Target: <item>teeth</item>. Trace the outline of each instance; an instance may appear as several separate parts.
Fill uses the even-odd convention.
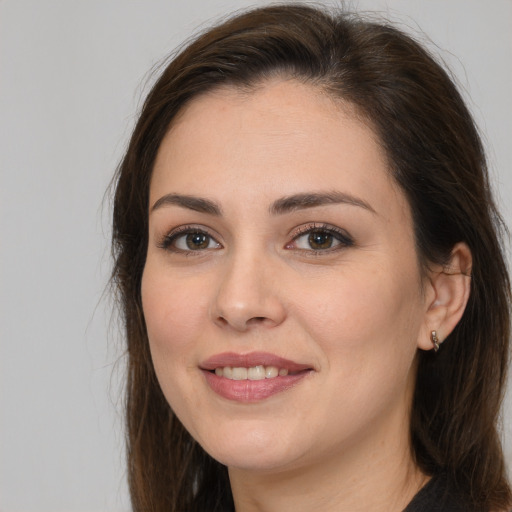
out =
[[[265,368],[265,377],[268,378],[274,378],[278,376],[278,368],[273,366],[269,366]]]
[[[258,365],[258,366],[246,368],[244,367],[219,367],[215,369],[215,373],[217,376],[226,378],[232,380],[260,380],[272,378],[279,376],[285,376],[289,374],[288,369],[280,368],[273,366],[268,366]]]
[[[261,366],[251,367],[249,368],[247,374],[248,372],[248,379],[251,380],[260,380],[265,379],[265,367],[260,365]]]
[[[247,380],[248,374],[248,369],[243,367],[234,367],[232,370],[232,379],[235,380]]]

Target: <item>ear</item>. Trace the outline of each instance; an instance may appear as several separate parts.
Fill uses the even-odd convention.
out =
[[[420,331],[418,342],[418,348],[425,350],[430,350],[434,348],[431,331],[435,331],[440,344],[448,337],[462,317],[469,298],[471,281],[472,256],[469,247],[464,243],[457,243],[451,253],[450,260],[447,264],[430,270],[426,280],[425,299],[425,305],[426,309],[424,322]]]

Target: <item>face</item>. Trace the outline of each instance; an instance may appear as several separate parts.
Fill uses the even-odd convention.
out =
[[[349,107],[333,101],[312,87],[289,80],[268,83],[247,94],[228,87],[193,100],[179,116],[160,146],[150,187],[149,243],[142,283],[142,299],[151,352],[157,376],[167,400],[188,431],[214,458],[235,469],[270,470],[298,467],[331,457],[343,458],[371,442],[408,434],[407,419],[414,379],[415,355],[425,322],[425,306],[409,208],[404,197],[389,175],[385,158],[372,130],[354,116]]]

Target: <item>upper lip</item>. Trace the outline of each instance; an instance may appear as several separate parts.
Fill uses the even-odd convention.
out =
[[[290,372],[299,372],[305,370],[309,370],[313,369],[312,365],[299,363],[290,360],[270,353],[262,352],[253,352],[242,354],[231,352],[227,352],[212,356],[201,363],[200,368],[204,370],[214,370],[220,367],[244,367],[248,368],[258,366],[274,366],[279,368],[286,369]]]

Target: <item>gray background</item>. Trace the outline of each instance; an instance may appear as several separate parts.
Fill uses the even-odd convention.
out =
[[[124,479],[120,381],[122,377],[122,346],[108,298],[102,297],[109,272],[109,207],[102,208],[103,195],[130,133],[150,67],[190,35],[220,15],[244,6],[267,3],[241,0],[139,0],[0,0],[0,314],[0,512],[122,511],[129,509]],[[510,226],[512,217],[510,202],[512,190],[512,0],[363,0],[350,2],[356,8],[382,11],[410,31],[424,31],[436,43],[427,43],[451,66],[467,96],[486,140],[499,201]],[[505,437],[508,460],[512,460],[511,391],[505,414]]]

